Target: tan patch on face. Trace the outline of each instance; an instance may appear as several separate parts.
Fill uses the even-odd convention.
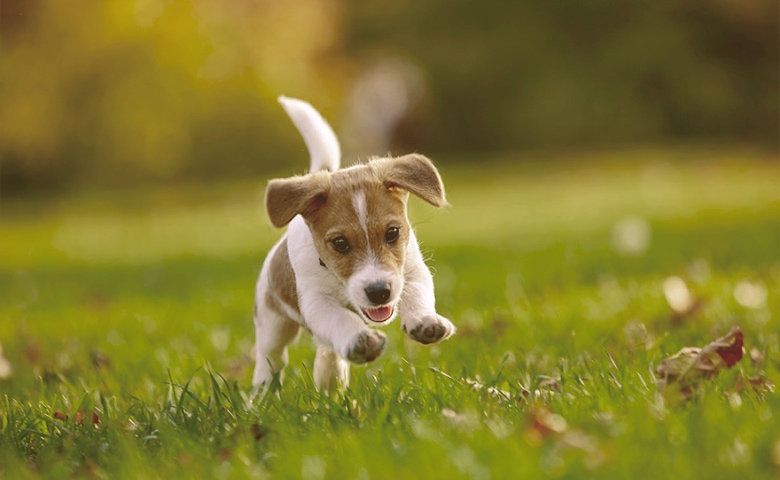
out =
[[[279,244],[271,261],[269,273],[269,286],[266,299],[267,305],[277,313],[287,316],[287,312],[285,306],[299,314],[297,287],[295,274],[292,268],[289,258],[287,243],[286,239]]]
[[[307,219],[312,231],[317,250],[328,269],[344,282],[359,268],[369,261],[390,272],[400,273],[403,268],[406,244],[408,243],[410,226],[406,217],[406,201],[409,195],[404,191],[393,188],[387,188],[370,164],[339,171],[331,175],[330,190],[325,203],[315,214]],[[333,239],[342,236],[349,242],[350,250],[346,253],[338,252],[332,244]],[[398,239],[392,243],[386,242],[385,234],[391,226],[399,229]],[[362,203],[365,207],[365,215],[358,207]]]

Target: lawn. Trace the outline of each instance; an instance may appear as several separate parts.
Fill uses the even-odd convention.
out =
[[[270,228],[261,205],[264,179],[107,192],[86,190],[66,197],[4,200],[0,208],[0,339],[14,372],[0,383],[0,478],[301,478],[308,479],[493,478],[777,478],[780,473],[780,400],[776,391],[780,369],[780,169],[775,156],[745,149],[674,148],[493,157],[441,168],[452,208],[437,210],[412,199],[411,216],[435,274],[439,311],[458,325],[458,334],[441,345],[425,347],[404,338],[397,320],[386,329],[390,343],[382,357],[367,366],[353,367],[350,389],[328,396],[315,391],[311,376],[313,345],[306,333],[294,345],[283,386],[277,395],[258,396],[250,389],[253,285],[265,253],[281,233]],[[736,365],[700,382],[686,400],[656,392],[655,368],[684,347],[708,345],[736,324],[744,333],[744,356]],[[690,292],[690,308],[671,308]],[[282,175],[300,171],[300,160]]]

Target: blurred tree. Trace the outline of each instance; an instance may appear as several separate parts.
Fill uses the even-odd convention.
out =
[[[758,142],[776,149],[778,140],[779,97],[778,2],[774,0],[687,0],[645,1],[607,0],[580,2],[569,0],[527,0],[523,2],[454,0],[396,0],[391,4],[376,0],[346,0],[350,16],[347,55],[361,59],[384,55],[403,56],[427,71],[429,99],[398,133],[400,143],[439,151],[466,152],[544,146],[573,146],[678,140]]]
[[[0,6],[0,194],[35,187],[72,187],[180,178],[255,175],[281,167],[303,171],[305,148],[274,99],[281,93],[309,99],[343,130],[348,157],[356,148],[469,153],[546,146],[596,146],[676,140],[753,142],[778,149],[780,61],[777,0],[679,0],[649,1],[607,0],[526,0],[521,2],[457,0],[289,0],[115,0],[111,1],[3,0]]]
[[[252,174],[288,164],[287,155],[305,156],[302,144],[274,101],[279,93],[306,95],[327,111],[340,95],[343,59],[338,56],[338,11],[336,1],[300,0],[290,2],[146,0],[119,0],[111,2],[39,0],[35,2],[3,0],[0,23],[0,183],[4,192],[34,186],[68,186],[99,182],[111,184],[186,176],[214,177]]]

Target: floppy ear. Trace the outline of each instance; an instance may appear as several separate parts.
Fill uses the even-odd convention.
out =
[[[399,188],[412,193],[427,202],[440,208],[447,205],[443,183],[437,170],[431,161],[425,156],[418,154],[410,154],[389,160],[383,163],[380,175],[385,186],[389,188]]]
[[[284,179],[276,179],[269,181],[266,192],[265,201],[267,211],[272,224],[276,227],[282,227],[288,224],[296,215],[301,214],[307,218],[313,216],[322,205],[326,202],[328,190],[326,181],[319,176],[308,175]]]

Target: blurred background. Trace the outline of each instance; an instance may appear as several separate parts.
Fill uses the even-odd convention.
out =
[[[88,0],[1,0],[0,5],[0,196],[11,197],[33,192],[62,193],[82,189],[169,182],[263,177],[271,172],[302,172],[307,163],[303,142],[274,100],[281,94],[307,99],[323,112],[341,136],[346,162],[377,153],[424,152],[441,164],[522,151],[600,149],[621,146],[677,144],[740,145],[776,154],[779,130],[778,0],[547,1],[373,0],[113,0],[105,3]]]

